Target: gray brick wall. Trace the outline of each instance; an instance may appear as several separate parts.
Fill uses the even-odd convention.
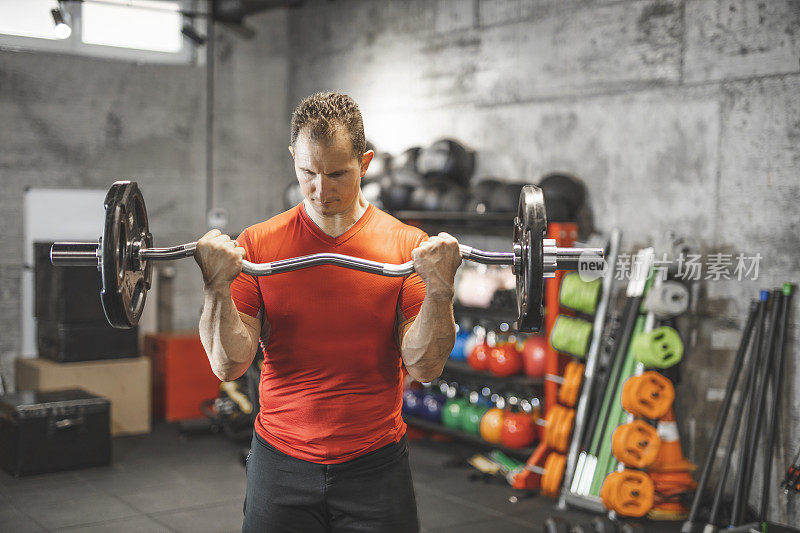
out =
[[[753,282],[700,282],[703,304],[683,328],[696,341],[686,357],[678,407],[686,454],[702,462],[719,401],[706,399],[709,389],[724,388],[749,301],[762,288],[800,279],[800,209],[800,4],[795,1],[711,1],[449,0],[382,3],[365,0],[314,1],[291,14],[292,65],[289,85],[292,105],[315,90],[341,90],[354,96],[363,111],[368,136],[380,149],[392,152],[452,135],[479,152],[480,174],[535,181],[545,172],[557,169],[573,172],[587,182],[597,228],[621,227],[627,249],[655,242],[668,230],[694,234],[705,252],[762,253],[760,278]],[[800,440],[800,377],[797,366],[798,302],[795,298],[777,467],[783,470]],[[774,490],[772,519],[797,524],[800,517]]]
[[[479,174],[535,181],[545,172],[559,168],[583,177],[588,187],[598,229],[622,228],[627,249],[656,241],[667,229],[696,235],[704,251],[762,253],[761,277],[757,282],[702,282],[703,305],[685,328],[697,339],[686,359],[678,412],[687,456],[701,462],[718,402],[707,399],[708,390],[724,386],[749,300],[761,288],[800,279],[800,178],[800,5],[797,1],[711,0],[417,0],[382,2],[366,0],[311,0],[300,10],[270,12],[250,19],[259,35],[251,42],[220,29],[218,44],[216,186],[218,204],[228,209],[232,231],[281,211],[281,191],[293,176],[286,150],[288,114],[301,98],[316,90],[339,90],[352,94],[363,110],[368,137],[382,150],[393,152],[453,135],[479,152]],[[0,360],[8,362],[19,348],[19,285],[22,251],[21,201],[24,187],[104,187],[125,176],[141,182],[158,246],[190,241],[204,232],[204,72],[202,68],[148,65],[48,54],[0,51],[0,216],[5,230],[0,235]],[[795,300],[777,466],[783,469],[800,440],[800,375],[797,362],[798,304]],[[176,327],[194,328],[201,304],[200,279],[192,260],[176,262]],[[773,492],[774,518],[786,523],[800,523],[800,513]]]
[[[203,66],[141,64],[57,54],[0,50],[0,219],[4,223],[0,243],[4,251],[0,259],[0,363],[8,372],[19,352],[20,278],[23,251],[22,200],[25,187],[107,188],[115,179],[136,179],[144,193],[157,246],[194,241],[205,232],[205,70]],[[228,231],[235,232],[278,213],[282,209],[281,192],[293,175],[288,160],[288,108],[287,99],[288,57],[287,12],[279,9],[248,19],[259,31],[251,42],[222,27],[217,32],[215,187],[217,204],[227,209],[229,216]],[[178,270],[175,292],[175,327],[182,329],[196,328],[202,301],[202,282],[193,260],[174,262]]]

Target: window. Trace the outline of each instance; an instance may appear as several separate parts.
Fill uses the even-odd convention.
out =
[[[182,49],[181,19],[179,2],[155,1],[144,1],[107,0],[108,3],[86,3],[82,5],[82,43],[165,52],[178,52]]]
[[[147,62],[189,63],[196,59],[196,51],[194,45],[182,35],[183,18],[182,11],[194,3],[189,0],[104,0],[64,1],[60,4],[72,31],[66,38],[58,39],[51,10],[56,9],[59,4],[56,0],[0,0],[0,47],[50,51]]]
[[[56,39],[54,23],[51,14],[51,10],[58,8],[57,0],[28,0],[24,2],[17,0],[0,0],[0,34],[45,39]]]

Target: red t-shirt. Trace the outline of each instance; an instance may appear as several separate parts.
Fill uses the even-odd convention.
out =
[[[407,429],[401,416],[402,396],[402,361],[396,335],[396,325],[418,314],[425,294],[425,284],[416,273],[397,279],[330,265],[324,265],[262,277],[241,274],[230,287],[237,310],[263,320],[261,344],[265,355],[260,382],[260,410],[254,427],[258,434],[279,451],[300,459],[323,464],[340,463],[399,440]],[[401,222],[370,204],[360,219],[341,236],[334,238],[324,233],[307,214],[302,204],[243,231],[236,241],[245,248],[247,261],[262,263],[316,253],[338,253],[386,263],[402,263],[411,260],[411,251],[427,238],[424,232]]]

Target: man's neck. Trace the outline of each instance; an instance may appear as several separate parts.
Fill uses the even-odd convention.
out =
[[[355,224],[367,210],[369,203],[360,191],[358,196],[349,209],[341,213],[332,215],[324,215],[319,213],[305,200],[303,201],[305,210],[308,215],[317,226],[326,234],[334,238],[343,234]]]

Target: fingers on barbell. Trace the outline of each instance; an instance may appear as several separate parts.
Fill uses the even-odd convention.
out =
[[[210,230],[207,233],[202,236],[200,240],[208,240],[214,238],[218,236],[222,233],[219,229],[215,228]]]
[[[229,248],[234,242],[229,235],[221,234],[211,239],[211,243],[216,246],[222,248]]]
[[[414,261],[419,260],[420,256],[424,256],[430,252],[434,248],[433,244],[432,244],[427,241],[422,243],[416,248],[411,251],[411,256]]]
[[[416,259],[420,253],[426,253],[435,247],[434,242],[430,238],[427,240],[422,242],[419,246],[412,250],[412,258]]]
[[[198,247],[206,249],[216,249],[233,251],[236,250],[242,250],[244,253],[244,249],[240,247],[236,240],[231,239],[229,235],[223,234],[217,230],[212,230],[198,242]],[[216,231],[216,235],[209,235]]]
[[[419,245],[418,249],[428,249],[444,245],[449,246],[458,246],[458,241],[450,235],[444,234],[439,235],[430,237]]]
[[[441,232],[438,236],[445,244],[450,246],[454,248],[454,250],[459,250],[459,243],[457,239],[451,235],[443,232]],[[460,251],[459,256],[460,258]]]

